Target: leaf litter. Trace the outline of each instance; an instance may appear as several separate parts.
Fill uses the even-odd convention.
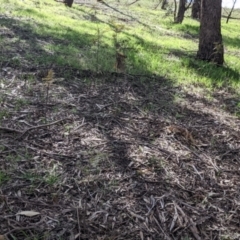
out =
[[[194,239],[217,239],[225,235],[236,240],[239,236],[239,142],[239,119],[227,113],[221,114],[221,109],[203,103],[199,109],[187,96],[184,107],[172,101],[172,94],[186,91],[178,87],[163,85],[159,78],[152,87],[140,82],[133,76],[127,80],[119,76],[115,77],[107,73],[101,77],[101,83],[95,81],[96,76],[92,76],[92,85],[87,85],[80,79],[53,84],[49,88],[49,100],[46,104],[39,96],[44,96],[44,83],[40,82],[22,84],[22,80],[17,77],[11,85],[0,89],[4,100],[1,105],[1,110],[7,113],[1,120],[1,149],[0,153],[1,173],[9,177],[1,179],[1,214],[0,218],[1,232],[8,239],[27,239],[23,236],[37,236],[41,239]],[[19,98],[23,98],[27,101],[16,108]],[[220,115],[211,114],[212,108]],[[35,89],[29,94],[30,87]],[[149,109],[149,103],[155,106]],[[176,113],[182,116],[177,118]]]

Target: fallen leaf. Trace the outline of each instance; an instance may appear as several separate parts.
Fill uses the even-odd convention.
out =
[[[22,211],[16,214],[18,215],[22,215],[30,217],[35,216],[41,214],[39,212],[31,211]]]
[[[55,74],[53,70],[51,69],[49,70],[48,71],[47,76],[44,78],[41,79],[44,81],[51,82],[53,79]]]

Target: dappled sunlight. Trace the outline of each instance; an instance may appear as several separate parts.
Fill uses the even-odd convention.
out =
[[[66,8],[64,4],[49,0],[37,1],[26,0],[29,4],[22,2],[14,11],[14,15],[1,16],[0,35],[0,45],[2,53],[0,57],[0,195],[2,216],[0,220],[1,234],[16,239],[112,239],[207,239],[211,236],[216,239],[228,236],[239,238],[238,230],[239,208],[237,201],[239,194],[240,125],[239,82],[237,39],[230,37],[226,41],[229,46],[227,64],[233,62],[231,66],[220,68],[212,64],[196,60],[198,23],[189,19],[181,26],[173,25],[162,10],[152,10],[155,4],[148,1],[140,1],[130,6],[115,2],[88,4],[74,4],[72,8]],[[116,56],[118,50],[124,57],[122,70],[117,68]],[[37,211],[37,216],[22,216],[17,213],[27,210]],[[3,0],[11,8],[15,0]],[[152,24],[148,25],[147,13],[151,13]]]
[[[182,25],[178,25],[170,24],[167,30],[164,21],[158,25],[154,24],[147,26],[139,26],[137,21],[135,20],[129,24],[124,22],[119,22],[118,18],[106,18],[105,12],[98,9],[89,9],[83,6],[77,6],[69,10],[66,16],[55,14],[53,15],[48,15],[49,10],[47,7],[45,12],[39,8],[39,10],[29,10],[37,12],[31,14],[37,18],[31,23],[21,19],[21,27],[16,27],[17,19],[5,19],[4,24],[11,31],[15,34],[19,35],[21,44],[26,44],[27,36],[37,44],[26,45],[23,52],[18,52],[25,61],[33,61],[37,64],[51,66],[54,61],[58,65],[65,66],[66,61],[70,67],[78,68],[79,64],[82,69],[90,69],[94,71],[114,71],[116,50],[113,37],[114,29],[114,24],[123,24],[123,30],[118,35],[119,44],[126,57],[126,71],[131,74],[155,74],[165,76],[177,82],[184,83],[199,82],[208,86],[221,85],[225,79],[221,80],[217,71],[213,71],[209,68],[195,64],[195,59],[193,59],[194,64],[186,64],[189,58],[194,58],[197,52],[198,43],[195,34],[198,30],[200,24],[186,18],[186,23]],[[231,63],[231,67],[237,74],[238,64],[232,56],[237,54],[236,49],[231,47],[232,43],[235,48],[237,39],[231,39],[226,35],[226,43],[231,45],[226,47],[226,53],[231,57],[229,61],[226,55],[227,64]],[[239,83],[234,74],[230,74],[225,78],[235,87]],[[56,4],[55,10],[57,14],[60,8],[62,11],[66,10],[63,5]],[[98,20],[91,23],[91,15],[94,10]],[[13,45],[8,42],[9,48],[15,48],[19,49],[19,43]],[[82,21],[85,15],[89,15],[90,19]],[[192,65],[196,65],[196,71],[192,71]],[[107,14],[111,12],[110,8],[106,7]],[[73,18],[69,18],[68,14],[73,14]],[[36,14],[44,14],[44,16],[39,16]],[[61,16],[62,21],[59,21],[59,16]],[[82,24],[77,24],[80,19]],[[48,19],[48,21],[43,21],[43,19]],[[25,6],[26,10],[30,9]],[[31,56],[35,53],[34,57]]]
[[[127,80],[117,76],[113,82],[111,75],[85,82],[80,78],[70,79],[53,83],[49,87],[40,79],[36,82],[28,81],[21,92],[31,105],[26,112],[27,103],[20,105],[18,110],[0,121],[9,129],[15,129],[17,120],[19,132],[29,127],[25,124],[38,126],[45,118],[50,123],[58,119],[64,121],[29,131],[18,144],[11,145],[15,150],[8,162],[1,162],[6,167],[13,166],[16,153],[24,156],[24,161],[18,160],[18,167],[13,167],[11,171],[16,176],[21,176],[20,184],[26,182],[37,185],[37,198],[33,204],[48,200],[47,204],[38,208],[53,214],[59,208],[64,207],[67,213],[58,213],[55,217],[65,223],[69,217],[76,218],[77,214],[75,208],[79,211],[78,223],[84,228],[85,234],[95,236],[93,232],[100,224],[112,234],[111,225],[124,232],[128,238],[134,238],[141,228],[144,235],[149,236],[149,229],[153,229],[150,236],[156,238],[160,232],[154,230],[153,225],[167,232],[171,225],[173,230],[182,226],[173,220],[173,211],[188,224],[190,220],[187,216],[193,216],[197,221],[205,216],[209,208],[215,215],[209,224],[208,218],[202,225],[207,231],[211,231],[212,223],[219,224],[218,219],[225,219],[227,225],[228,214],[223,215],[225,204],[234,209],[234,202],[227,200],[219,203],[218,198],[226,188],[234,195],[237,190],[237,185],[232,184],[231,177],[237,178],[237,173],[233,170],[238,166],[236,162],[231,162],[232,153],[238,146],[231,146],[229,137],[235,129],[214,119],[211,111],[202,112],[204,99],[195,102],[179,88],[167,86],[160,81],[150,80],[140,83],[138,78],[132,77]],[[7,95],[6,103],[17,99],[17,95]],[[2,141],[11,144],[8,134],[2,134]],[[24,200],[25,193],[28,189],[28,185],[21,189],[22,198],[18,201]],[[3,189],[5,194],[12,181],[8,181]],[[104,236],[105,231],[100,228],[96,234]],[[185,106],[177,102],[179,98],[184,98]],[[49,97],[46,105],[41,104],[47,100],[47,88]],[[15,86],[9,86],[1,91],[9,90]],[[16,117],[21,110],[21,120]],[[75,222],[71,222],[71,228],[75,227]],[[72,76],[77,76],[77,71],[72,73]],[[8,111],[8,103],[4,108]],[[89,227],[84,227],[84,221]],[[55,230],[53,224],[50,229]],[[14,199],[10,193],[9,198]],[[231,215],[235,219],[237,215]],[[236,157],[240,154],[235,152]],[[17,131],[15,137],[18,138]]]
[[[217,124],[221,125],[223,124],[227,126],[231,129],[234,130],[239,130],[239,125],[238,127],[239,122],[237,121],[237,117],[232,115],[233,114],[227,111],[226,110],[226,103],[224,103],[227,98],[231,96],[230,94],[224,98],[220,99],[209,96],[209,101],[207,94],[206,96],[202,95],[198,96],[195,94],[190,95],[188,92],[187,97],[183,103],[177,103],[182,106],[180,107],[185,107],[192,111],[202,113],[203,115],[208,114],[206,115],[211,115],[212,120]],[[220,93],[224,95],[224,92]],[[237,104],[237,102],[234,103]]]

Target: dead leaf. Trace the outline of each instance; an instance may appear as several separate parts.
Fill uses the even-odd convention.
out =
[[[187,142],[192,143],[190,144],[195,145],[195,141],[191,133],[185,128],[174,125],[170,125],[172,126],[168,126],[167,129],[166,127],[167,133],[179,134],[183,136]]]
[[[55,74],[53,70],[51,69],[47,71],[49,72],[48,73],[46,77],[44,78],[42,78],[42,80],[48,82],[48,83],[52,83],[53,81],[54,76]]]
[[[35,216],[41,214],[39,212],[31,211],[22,211],[16,214],[18,215],[22,215],[30,217]]]

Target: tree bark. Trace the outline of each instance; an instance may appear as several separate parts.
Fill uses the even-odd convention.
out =
[[[186,8],[186,0],[179,0],[179,4],[177,16],[175,18],[174,22],[177,23],[182,23],[183,21]]]
[[[221,32],[221,8],[222,0],[202,0],[201,5],[201,17],[200,22],[201,20],[200,29],[199,46],[197,56],[200,59],[213,62],[219,65],[222,65],[224,61],[224,51]]]
[[[166,10],[166,5],[167,7],[168,1],[166,0],[162,0],[161,8],[162,10]]]
[[[174,0],[174,22],[176,18],[177,8],[177,2],[178,1]]]
[[[69,7],[73,7],[72,6],[74,0],[64,0],[65,5]]]
[[[191,17],[194,19],[200,19],[200,14],[201,4],[201,0],[194,0],[192,7],[192,12]]]

